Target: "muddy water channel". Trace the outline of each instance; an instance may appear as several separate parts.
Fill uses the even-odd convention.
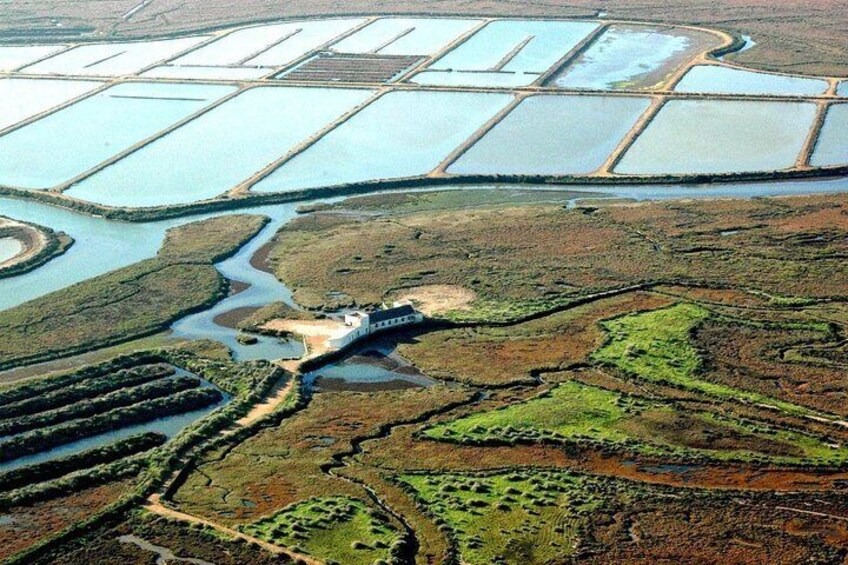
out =
[[[308,385],[320,390],[332,391],[337,390],[369,391],[432,386],[437,381],[426,376],[396,353],[394,344],[386,340],[381,340],[376,343],[364,345],[342,360],[328,364],[305,375],[304,382]]]
[[[106,220],[34,202],[0,198],[0,214],[64,231],[77,241],[68,252],[30,273],[0,280],[0,310],[10,308],[38,297],[101,274],[154,256],[161,244],[168,228],[222,213],[201,215],[165,221],[136,224]],[[315,202],[302,202],[295,204],[272,205],[231,211],[226,214],[246,213],[267,215],[273,220],[236,255],[215,266],[229,279],[249,284],[247,289],[225,299],[212,308],[174,322],[172,329],[177,336],[194,339],[209,338],[223,342],[232,348],[237,359],[279,359],[299,356],[302,351],[301,343],[263,336],[257,345],[244,345],[237,342],[238,331],[215,323],[216,316],[239,308],[259,306],[280,301],[293,304],[290,290],[271,274],[254,268],[249,261],[257,250],[270,240],[277,230],[296,215],[296,206]],[[713,198],[799,195],[803,194],[848,192],[848,177],[829,180],[706,185],[701,186],[649,185],[613,187],[583,186],[568,186],[569,190],[598,194],[611,198],[630,198],[636,200],[654,200],[684,198]],[[342,367],[343,374],[354,375],[359,369]],[[494,188],[490,185],[477,188]]]

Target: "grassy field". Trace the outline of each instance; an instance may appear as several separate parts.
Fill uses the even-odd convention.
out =
[[[4,338],[0,343],[0,368],[78,353],[126,341],[162,330],[175,320],[188,313],[212,304],[224,296],[227,288],[226,282],[212,264],[233,253],[260,230],[267,220],[260,216],[237,215],[217,218],[189,224],[170,230],[159,254],[155,257],[77,284],[0,313],[0,324],[4,329]]]
[[[581,295],[635,285],[677,282],[712,287],[733,286],[780,297],[783,305],[792,305],[792,300],[848,297],[848,280],[842,259],[848,250],[848,226],[844,225],[845,199],[840,196],[726,201],[666,202],[584,209],[538,206],[413,213],[400,216],[366,218],[317,213],[298,218],[280,230],[272,257],[277,275],[294,289],[296,299],[310,308],[332,308],[346,303],[375,304],[424,285],[456,285],[477,295],[469,310],[448,312],[444,317],[465,321],[510,321],[564,307]]]
[[[176,492],[173,500],[188,512],[218,520],[231,525],[250,523],[274,513],[292,504],[316,497],[339,496],[364,497],[362,488],[327,474],[322,468],[331,463],[336,456],[351,451],[355,439],[377,434],[381,427],[399,421],[413,420],[428,412],[469,397],[470,391],[439,386],[435,387],[373,393],[354,393],[348,392],[316,394],[305,409],[283,421],[279,427],[266,429],[231,449],[211,453],[198,463],[196,471],[190,474],[183,487]]]
[[[690,337],[696,326],[708,319],[710,313],[702,307],[689,304],[680,304],[667,308],[625,316],[604,322],[603,327],[608,333],[608,342],[591,357],[596,361],[617,368],[625,373],[637,378],[684,388],[727,400],[736,400],[756,405],[767,405],[791,415],[820,415],[813,410],[752,391],[748,391],[712,382],[704,378],[701,358]]]
[[[670,2],[658,0],[608,0],[601,6],[589,0],[573,0],[569,2],[526,3],[515,0],[491,0],[484,4],[463,2],[457,0],[413,1],[381,0],[377,1],[347,0],[340,2],[325,0],[296,0],[282,4],[248,0],[235,6],[223,0],[201,1],[160,0],[134,13],[128,12],[135,6],[119,2],[50,1],[11,0],[5,8],[0,32],[11,39],[44,40],[51,37],[59,39],[75,38],[80,34],[108,35],[116,37],[143,37],[226,25],[235,22],[256,22],[282,18],[321,15],[405,13],[410,14],[481,14],[525,17],[529,16],[594,17],[600,8],[611,18],[646,20],[671,23],[696,24],[752,35],[757,45],[734,58],[738,62],[755,67],[795,72],[848,75],[844,30],[848,25],[848,9],[839,0],[816,0],[808,2],[772,3],[735,0]]]
[[[610,391],[574,382],[566,382],[537,398],[497,410],[475,414],[427,429],[424,433],[426,437],[446,441],[487,444],[542,443],[562,444],[586,442],[599,444],[603,447],[635,452],[659,458],[711,459],[780,464],[841,466],[848,460],[848,449],[838,446],[834,447],[819,439],[794,432],[774,429],[764,423],[742,421]]]
[[[370,565],[376,561],[388,562],[393,544],[402,543],[400,533],[390,524],[390,520],[386,515],[374,510],[360,500],[347,497],[325,497],[309,499],[286,508],[269,517],[242,528],[245,532],[260,538],[316,556],[326,563],[340,563],[352,565]]]
[[[446,526],[454,539],[462,562],[482,565],[492,563],[543,563],[573,555],[586,522],[585,515],[597,510],[602,500],[585,496],[584,481],[567,473],[531,472],[478,476],[468,476],[459,474],[419,475],[402,475],[399,479],[413,490],[418,500],[438,522]]]
[[[548,371],[586,362],[593,351],[603,345],[604,335],[599,325],[600,320],[631,312],[659,308],[671,303],[667,297],[637,292],[582,305],[535,320],[503,327],[491,327],[481,326],[425,333],[399,345],[398,352],[429,375],[479,385],[502,385],[534,382],[534,372]]]

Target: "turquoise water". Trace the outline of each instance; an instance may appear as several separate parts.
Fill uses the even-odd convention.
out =
[[[101,86],[100,82],[42,79],[9,78],[0,80],[0,130],[4,129],[26,119],[76,98]]]
[[[679,92],[716,93],[729,94],[812,96],[822,94],[828,89],[828,83],[823,80],[763,73],[714,65],[701,65],[694,67],[687,72],[674,89]]]
[[[171,226],[192,220],[175,220],[139,224],[111,221],[74,212],[64,209],[28,201],[0,198],[0,214],[20,220],[46,226],[57,231],[64,231],[75,239],[74,244],[62,255],[31,272],[13,277],[0,279],[0,310],[6,309],[73,284],[150,257],[155,255],[164,239],[165,230]]]
[[[848,97],[848,81],[842,81],[837,87],[837,95],[840,96]]]
[[[233,91],[234,87],[222,86],[157,83],[125,83],[110,88],[31,124],[0,137],[0,184],[31,189],[45,189],[61,184],[208,105],[220,97]]]
[[[503,20],[491,22],[467,40],[431,65],[430,69],[445,71],[479,71],[483,76],[449,76],[453,73],[435,73],[429,72],[413,77],[412,81],[424,84],[473,84],[479,86],[503,86],[506,80],[513,86],[530,84],[538,78],[537,74],[545,72],[599,26],[595,22]],[[510,73],[516,75],[508,79],[501,78],[500,73]],[[485,76],[489,77],[490,83],[486,84]]]
[[[349,89],[261,87],[250,89],[112,165],[71,187],[67,194],[82,199],[108,205],[138,207],[183,203],[215,197],[225,192],[269,164],[372,95],[372,91]]]
[[[208,39],[207,37],[186,37],[183,38],[153,41],[84,45],[76,47],[23,69],[24,73],[101,76],[120,76],[133,74],[156,63],[172,57]]]
[[[531,97],[525,100],[447,169],[449,173],[473,174],[583,174],[592,172],[602,164],[650,104],[649,98],[628,97],[571,96],[544,95]]]
[[[670,100],[661,110],[620,161],[614,172],[640,175],[671,174],[724,173],[779,170],[793,166],[804,144],[816,114],[816,105],[809,103],[741,101]]]
[[[0,238],[0,264],[1,264],[17,256],[23,249],[22,243],[17,238]]]
[[[541,73],[503,72],[457,71],[447,71],[427,70],[416,74],[411,81],[422,86],[450,86],[467,87],[512,88],[527,86],[540,78]]]
[[[139,76],[148,78],[183,79],[202,80],[206,79],[223,80],[231,80],[238,81],[259,79],[270,73],[269,69],[258,67],[214,67],[161,65],[144,72]]]
[[[361,30],[335,44],[333,50],[342,53],[365,53],[374,52],[386,55],[429,55],[437,52],[480,23],[480,20],[447,19],[435,18],[382,18],[370,24]]]
[[[441,161],[511,100],[512,95],[446,92],[403,91],[386,94],[255,185],[252,190],[259,192],[275,192],[380,179],[399,178],[426,174],[439,165]]]
[[[831,166],[848,164],[848,104],[833,104],[829,108],[813,154],[809,163],[814,166]]]
[[[0,72],[8,72],[13,71],[25,65],[59,51],[65,48],[65,46],[59,45],[35,45],[31,46],[0,46]]]
[[[174,65],[222,66],[243,64],[257,66],[276,66],[286,64],[361,23],[363,19],[344,19],[315,22],[290,22],[246,28],[229,33],[217,40],[172,61]]]
[[[619,88],[650,88],[656,86],[685,61],[696,55],[700,44],[680,31],[667,31],[639,26],[624,26],[614,25],[609,28],[575,61],[555,78],[553,85],[564,88],[611,90]]]
[[[300,31],[271,47],[247,61],[245,65],[276,66],[287,64],[299,58],[308,52],[325,44],[366,21],[360,17],[355,19],[331,19],[312,22],[297,22],[293,24]]]

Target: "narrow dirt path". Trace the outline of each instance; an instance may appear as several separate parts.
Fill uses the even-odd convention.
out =
[[[298,559],[310,565],[320,565],[320,562],[308,556],[296,553],[288,549],[265,541],[220,524],[195,516],[178,511],[163,505],[158,494],[153,494],[143,506],[148,511],[170,519],[207,526],[212,528],[230,537],[237,538],[256,544],[266,550],[275,554],[283,554],[288,556],[292,559]]]
[[[284,375],[274,386],[263,401],[255,404],[247,414],[235,422],[237,426],[246,426],[274,411],[288,396],[293,390],[295,383],[295,379],[288,375]]]

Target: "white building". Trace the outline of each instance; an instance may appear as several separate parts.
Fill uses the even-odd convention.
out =
[[[356,312],[345,315],[344,324],[351,328],[347,333],[329,341],[330,345],[336,348],[343,348],[366,336],[389,329],[423,322],[423,315],[414,309],[412,305],[395,303],[392,308],[384,309],[369,313],[361,312]]]

